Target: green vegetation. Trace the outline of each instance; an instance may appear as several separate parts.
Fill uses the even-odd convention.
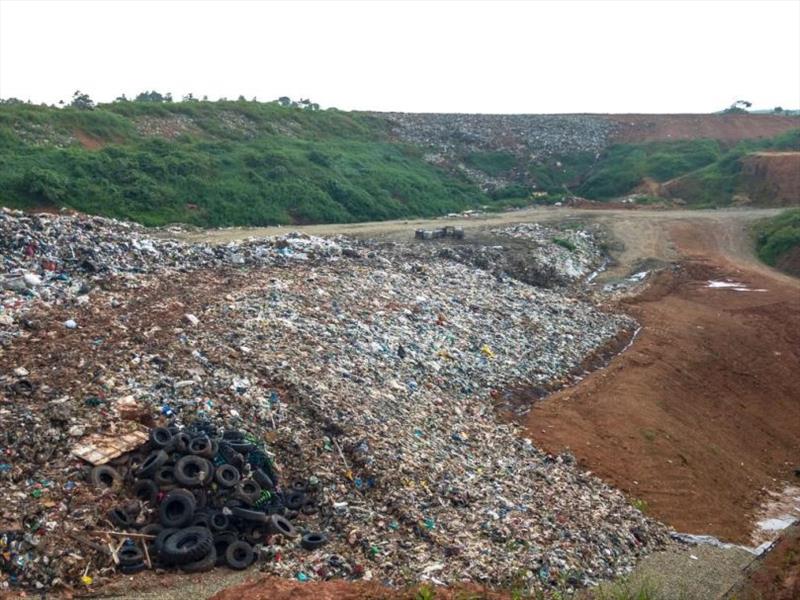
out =
[[[589,174],[577,188],[577,193],[591,199],[605,200],[631,193],[646,177],[661,183],[681,176],[679,196],[696,206],[723,206],[728,204],[741,185],[741,159],[749,153],[761,150],[800,150],[800,128],[770,139],[750,140],[743,141],[728,149],[724,149],[717,141],[701,140],[639,144],[624,144],[611,146],[600,158]]]
[[[779,266],[782,259],[792,253],[800,253],[800,208],[787,210],[770,219],[757,224],[755,228],[757,254],[762,261],[772,266]]]
[[[659,182],[663,182],[714,162],[720,158],[721,150],[718,142],[710,140],[693,140],[692,141],[664,142],[641,144],[622,144],[611,146],[601,157],[596,166],[578,189],[578,193],[592,199],[607,199],[620,196],[630,192],[647,177]]]
[[[498,176],[510,170],[516,165],[517,161],[516,157],[512,154],[507,152],[498,151],[494,152],[477,152],[469,154],[465,158],[465,162],[469,165],[491,176]]]
[[[576,251],[576,246],[569,240],[562,238],[553,238],[552,241],[553,243],[562,247],[572,252]]]
[[[91,110],[72,107],[58,109],[22,104],[0,105],[0,203],[16,207],[65,206],[81,211],[137,220],[148,225],[182,222],[204,226],[363,221],[420,216],[435,216],[491,202],[475,187],[422,160],[421,150],[389,140],[384,120],[364,115],[283,107],[277,104],[240,101],[162,103],[120,101]]]

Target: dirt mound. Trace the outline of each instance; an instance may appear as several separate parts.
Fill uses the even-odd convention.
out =
[[[744,581],[733,589],[726,597],[731,600],[759,600],[768,598],[774,600],[794,600],[800,597],[800,524],[796,524],[786,530],[772,550],[751,565]]]
[[[773,115],[739,114],[700,114],[654,115],[632,114],[628,115],[608,115],[607,119],[615,125],[611,141],[632,143],[641,142],[687,140],[698,139],[714,139],[726,142],[736,142],[746,139],[773,137],[790,130],[800,127],[800,119],[796,117]]]
[[[791,206],[800,205],[800,152],[761,152],[748,155],[741,160],[742,190],[755,204],[777,206]]]
[[[634,346],[612,362],[609,368],[587,377],[579,386],[553,395],[530,412],[527,424],[536,444],[554,452],[569,447],[583,465],[624,490],[630,497],[645,500],[648,513],[685,532],[710,534],[741,543],[749,543],[751,515],[764,498],[760,488],[773,488],[778,480],[793,478],[791,468],[796,462],[800,446],[795,430],[800,418],[800,380],[795,376],[800,355],[800,294],[796,285],[754,270],[739,270],[713,247],[713,234],[696,224],[677,223],[671,227],[671,238],[684,258],[683,267],[656,280],[647,293],[632,301],[630,309],[644,327]],[[749,291],[710,287],[708,281],[728,277],[742,283]]]

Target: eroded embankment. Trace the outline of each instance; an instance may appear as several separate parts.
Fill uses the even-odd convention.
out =
[[[780,482],[793,479],[800,443],[796,434],[800,416],[800,379],[796,376],[800,358],[800,293],[798,286],[763,269],[741,269],[716,245],[715,236],[690,223],[671,223],[670,235],[683,259],[677,269],[660,273],[646,292],[627,302],[627,309],[644,327],[632,349],[614,359],[608,368],[534,406],[527,419],[529,432],[538,445],[555,452],[568,446],[582,464],[635,498],[645,501],[648,513],[682,531],[711,534],[727,540],[749,544],[754,512],[764,499],[763,489],[781,488]],[[709,287],[708,281],[728,278],[741,282],[747,288],[766,292],[738,291],[730,287]]]

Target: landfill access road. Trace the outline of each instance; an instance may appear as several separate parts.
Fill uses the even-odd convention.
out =
[[[756,221],[777,214],[781,209],[678,210],[552,208],[547,207],[465,218],[309,226],[297,228],[314,235],[342,234],[359,237],[409,240],[417,228],[435,228],[445,224],[465,227],[468,238],[498,226],[520,222],[555,222],[575,220],[600,224],[610,236],[614,263],[597,278],[598,284],[612,282],[644,270],[652,270],[650,282],[640,294],[607,301],[635,317],[643,328],[630,348],[577,384],[541,400],[525,418],[530,436],[545,449],[554,453],[568,446],[582,465],[645,504],[647,513],[680,531],[711,535],[752,548],[766,539],[755,523],[767,517],[780,498],[774,495],[797,483],[800,411],[800,280],[765,266],[755,258],[749,228]],[[246,237],[285,233],[285,228],[233,229],[183,233],[191,241],[225,242]],[[709,281],[731,281],[741,284],[739,289],[709,286]],[[706,593],[717,598],[731,582],[726,576],[724,585]],[[714,581],[709,571],[704,579],[696,572],[690,579]],[[731,566],[730,577],[740,569],[740,563]]]

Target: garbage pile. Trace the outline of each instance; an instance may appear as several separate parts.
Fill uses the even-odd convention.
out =
[[[302,581],[337,577],[374,579],[389,585],[474,581],[492,585],[523,581],[582,586],[629,571],[640,557],[668,543],[667,530],[632,507],[622,494],[579,468],[569,454],[554,456],[537,449],[518,426],[498,419],[494,403],[507,391],[556,381],[576,369],[587,355],[636,323],[554,290],[542,289],[465,264],[418,251],[419,246],[292,238],[268,239],[211,251],[211,259],[203,245],[152,243],[164,255],[140,261],[141,272],[110,272],[81,296],[35,295],[13,321],[28,320],[0,351],[0,544],[0,585],[39,588],[100,585],[116,573],[103,532],[124,530],[125,518],[143,529],[162,516],[149,501],[152,485],[140,483],[146,506],[131,518],[115,489],[92,485],[89,464],[73,451],[95,439],[124,439],[151,430],[174,439],[198,422],[214,423],[221,431],[205,432],[210,444],[224,449],[226,430],[249,431],[245,443],[262,444],[268,457],[279,456],[281,483],[304,479],[309,490],[294,521],[328,543],[310,552],[284,534],[264,538],[256,568]],[[142,256],[130,243],[139,234],[108,221],[96,228],[83,218],[47,217],[112,258],[121,266]],[[251,545],[235,485],[220,508],[213,504],[222,484],[215,478],[206,486],[175,486],[206,492],[198,528],[220,512],[235,524],[237,539]],[[57,278],[33,269],[42,260],[19,243],[3,253],[5,264],[41,277],[58,290]],[[87,277],[51,237],[41,236],[38,247],[63,258],[69,279]],[[193,452],[167,450],[157,486],[169,486],[178,464]],[[269,488],[249,462],[239,469],[239,478]],[[208,481],[209,463],[192,458],[189,476]],[[208,536],[198,532],[175,546],[206,548]],[[136,550],[125,550],[126,569],[141,569]],[[292,486],[280,487],[267,470],[279,498],[285,505]],[[231,263],[228,252],[245,254],[245,265]],[[176,493],[176,507],[192,503],[187,494]],[[31,221],[22,221],[20,230],[37,232]],[[7,290],[4,300],[28,296]],[[214,475],[225,473],[231,470],[214,463]],[[266,259],[253,258],[260,247]]]
[[[141,544],[129,538],[113,556],[121,572],[128,574],[155,567],[178,567],[185,572],[202,572],[223,564],[233,569],[244,569],[254,563],[259,546],[275,535],[293,539],[301,535],[291,522],[300,515],[314,515],[318,510],[314,497],[315,490],[304,480],[296,480],[283,489],[263,443],[239,430],[219,430],[210,422],[196,422],[190,427],[155,427],[149,431],[149,445],[114,462],[116,466],[105,464],[95,466],[88,476],[95,487],[116,489],[123,487],[136,500],[114,506],[107,514],[107,519],[118,532],[137,531]],[[299,546],[308,550],[320,549],[327,541],[325,535],[317,532],[305,532]]]

